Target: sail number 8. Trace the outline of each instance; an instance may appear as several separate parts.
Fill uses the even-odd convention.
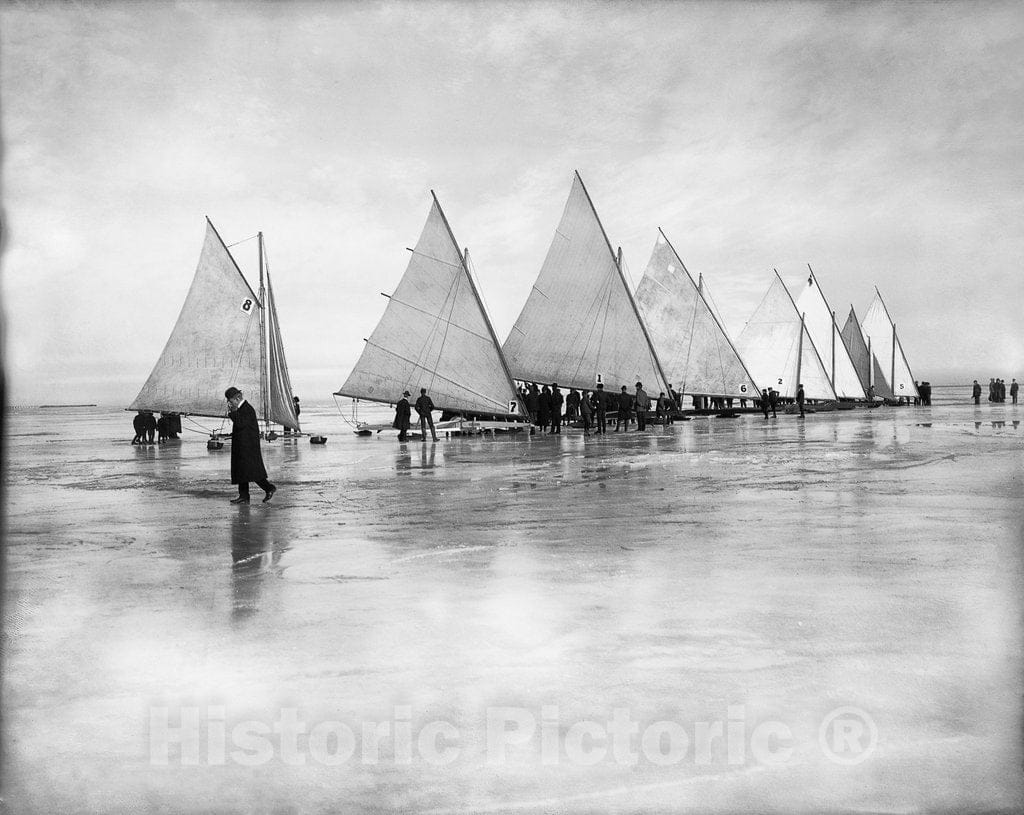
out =
[[[239,307],[242,312],[247,314],[251,312],[254,306],[254,301],[250,298],[245,298]]]

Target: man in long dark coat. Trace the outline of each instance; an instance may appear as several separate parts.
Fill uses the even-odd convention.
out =
[[[593,395],[593,404],[595,413],[596,427],[595,434],[606,434],[607,430],[606,425],[606,415],[608,404],[609,396],[604,390],[604,384],[598,383]]]
[[[551,433],[560,435],[564,398],[556,382],[551,385],[550,410],[550,419]]]
[[[399,441],[406,441],[408,431],[410,427],[411,407],[408,399],[410,395],[409,391],[405,391],[402,398],[396,405],[396,415],[392,426],[399,431],[398,437]]]
[[[805,402],[805,395],[804,386],[802,384],[798,384],[798,389],[796,393],[796,402],[799,409],[799,418],[804,418],[805,416],[804,406]]]
[[[973,400],[976,405],[980,404],[980,397],[982,392],[982,388],[978,381],[974,380],[972,391],[972,396]]]
[[[231,484],[238,484],[239,496],[230,503],[237,504],[248,504],[250,500],[249,482],[254,482],[265,491],[264,502],[270,501],[277,489],[267,478],[267,474],[261,454],[258,418],[252,406],[245,400],[241,391],[234,387],[229,387],[224,394],[228,402],[229,416],[232,421],[231,470]]]
[[[618,432],[620,424],[623,424],[624,432],[628,431],[631,410],[633,402],[632,396],[628,393],[625,385],[623,385],[617,401],[617,411],[616,424],[613,432]]]

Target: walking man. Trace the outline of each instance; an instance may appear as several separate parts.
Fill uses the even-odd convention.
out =
[[[244,398],[242,392],[235,387],[230,387],[224,392],[228,403],[228,412],[232,422],[231,469],[231,483],[238,485],[239,496],[232,500],[231,504],[246,504],[250,502],[249,482],[255,481],[265,492],[264,502],[270,501],[277,489],[268,479],[260,448],[259,422],[254,409]]]
[[[421,429],[422,441],[426,442],[426,430],[428,425],[434,442],[438,441],[432,418],[432,411],[435,405],[427,394],[425,388],[421,388],[420,395],[416,401],[415,408],[418,414]]]
[[[396,405],[396,412],[393,427],[399,431],[398,441],[407,441],[407,434],[410,427],[411,407],[408,398],[410,395],[409,391],[404,391],[402,397]]]

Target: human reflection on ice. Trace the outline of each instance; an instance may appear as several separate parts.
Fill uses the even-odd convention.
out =
[[[408,442],[400,442],[395,460],[395,466],[396,472],[400,475],[409,476],[411,473],[411,453]]]
[[[231,522],[232,586],[232,622],[241,622],[259,610],[264,580],[275,572],[283,550],[274,546],[271,522],[267,513],[253,512],[249,505],[240,505]]]
[[[436,442],[429,442],[421,445],[420,452],[420,469],[433,469],[435,466],[435,459],[437,444]]]

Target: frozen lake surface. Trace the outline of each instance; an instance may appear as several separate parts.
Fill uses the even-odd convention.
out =
[[[1024,529],[1024,416],[1017,406],[951,404],[777,418],[703,419],[603,438],[503,436],[399,444],[393,436],[355,437],[332,406],[304,406],[304,425],[330,436],[325,447],[283,438],[264,445],[264,458],[279,491],[271,503],[232,507],[227,450],[209,453],[199,433],[160,447],[131,447],[131,413],[104,409],[18,410],[8,414],[4,655],[4,800],[10,813],[209,812],[819,812],[1016,811],[1021,802],[1021,546]]]

